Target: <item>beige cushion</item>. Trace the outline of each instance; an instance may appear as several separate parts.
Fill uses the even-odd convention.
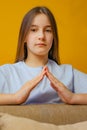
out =
[[[87,105],[75,105],[61,104],[57,103],[59,104],[37,104],[21,105],[3,105],[1,106],[0,104],[0,112],[2,113],[6,113],[14,115],[18,117],[18,116],[23,117],[24,117],[35,120],[41,122],[47,123],[51,123],[57,125],[73,124],[78,122],[87,121]]]
[[[53,124],[43,123],[29,119],[27,118],[14,116],[9,114],[1,113],[0,114],[0,130],[25,130],[23,129],[30,130],[86,130],[87,128],[87,121],[82,122],[73,124],[65,125],[60,125],[58,126]]]
[[[0,113],[7,113],[18,117],[18,116],[27,118],[35,120],[40,122],[49,123],[53,124],[58,125],[73,124],[78,122],[87,121],[87,105],[76,105],[60,104],[31,104],[27,105],[0,105]]]

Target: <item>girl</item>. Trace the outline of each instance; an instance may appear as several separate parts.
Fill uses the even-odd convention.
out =
[[[57,28],[55,20],[53,15],[48,8],[44,7],[36,7],[32,9],[31,9],[25,16],[22,22],[19,34],[18,44],[17,51],[16,59],[16,63],[12,64],[7,64],[0,67],[0,104],[20,104],[41,103],[60,103],[64,102],[70,104],[87,104],[87,74],[85,74],[75,69],[70,65],[60,65],[58,46],[58,39]]]

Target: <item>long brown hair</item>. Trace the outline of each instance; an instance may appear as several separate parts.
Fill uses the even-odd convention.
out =
[[[59,53],[58,49],[59,49],[58,35],[56,22],[54,17],[52,13],[47,7],[42,7],[43,6],[39,7],[35,7],[28,12],[26,14],[23,19],[20,29],[18,41],[18,45],[17,50],[15,62],[21,61],[26,59],[28,54],[27,53],[27,47],[25,43],[25,39],[29,30],[31,25],[34,18],[37,14],[44,13],[49,19],[52,27],[53,33],[53,37],[54,37],[53,41],[52,46],[48,54],[48,58],[53,60],[57,62],[59,64],[60,64]]]

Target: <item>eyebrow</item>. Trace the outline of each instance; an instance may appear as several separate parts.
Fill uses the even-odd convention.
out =
[[[52,26],[51,25],[47,25],[43,27],[48,27],[52,28]],[[38,25],[31,25],[31,27],[38,27]]]

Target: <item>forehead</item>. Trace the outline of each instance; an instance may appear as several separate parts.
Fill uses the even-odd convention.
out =
[[[41,14],[37,14],[34,18],[32,22],[32,25],[51,25],[51,23],[47,15],[46,15],[42,13]]]

